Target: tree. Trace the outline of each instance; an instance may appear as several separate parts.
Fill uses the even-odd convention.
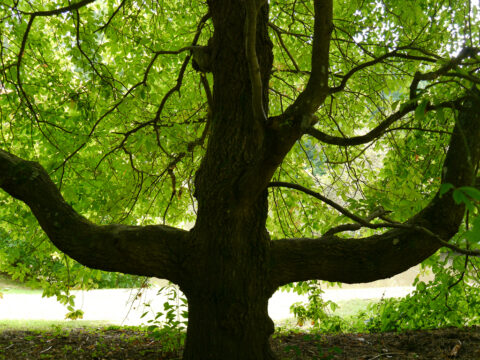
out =
[[[476,256],[476,249],[464,250],[447,242],[457,233],[465,216],[465,205],[451,197],[455,190],[474,187],[480,156],[479,48],[473,45],[479,34],[478,7],[467,0],[453,3],[430,1],[277,1],[245,0],[195,2],[84,0],[72,3],[6,0],[0,6],[1,32],[1,95],[0,186],[3,190],[1,215],[6,220],[24,211],[18,202],[25,202],[52,243],[62,252],[89,268],[165,278],[179,285],[189,300],[189,320],[184,359],[274,359],[268,343],[274,328],[267,312],[267,300],[280,285],[311,279],[357,283],[389,277],[419,263],[445,245]],[[193,217],[196,225],[190,231],[168,226]],[[375,164],[371,156],[379,154]]]

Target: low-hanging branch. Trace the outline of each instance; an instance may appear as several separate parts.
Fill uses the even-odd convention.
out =
[[[386,218],[385,215],[391,212],[380,207],[376,208],[366,219],[362,218],[352,213],[340,205],[318,193],[311,190],[300,185],[284,182],[271,182],[268,187],[284,187],[298,190],[314,197],[326,203],[347,217],[357,222],[356,224],[343,224],[328,230],[321,238],[327,238],[340,232],[358,230],[364,227],[372,229],[387,228],[407,229],[409,230],[422,232],[429,236],[433,237],[443,246],[451,249],[461,254],[480,257],[480,251],[464,249],[449,243],[436,234],[424,227],[394,222]],[[388,222],[385,222],[372,224],[371,221],[376,218],[380,218]]]
[[[99,226],[91,222],[76,212],[63,198],[58,189],[42,166],[35,162],[26,161],[0,149],[0,187],[10,195],[29,206],[40,225],[54,245],[63,252],[84,265],[93,268],[109,271],[113,271],[146,276],[163,276],[174,282],[179,282],[186,246],[186,239],[188,232],[165,225],[145,226],[130,226],[118,224]]]
[[[414,228],[414,229],[425,233],[425,234],[435,238],[442,247],[446,247],[454,251],[463,255],[470,256],[480,257],[480,250],[471,250],[462,248],[456,245],[452,244],[447,241],[443,239],[437,234],[434,233],[428,229],[424,227],[421,227],[417,226],[412,228]]]
[[[271,270],[274,287],[291,282],[316,279],[349,283],[367,282],[389,277],[406,270],[424,260],[443,246],[466,255],[479,256],[480,251],[463,249],[448,242],[458,231],[465,214],[465,205],[455,203],[451,190],[443,195],[437,193],[425,208],[403,223],[387,222],[381,225],[392,228],[383,233],[361,238],[342,238],[329,231],[320,238],[281,239],[272,242]],[[450,141],[444,162],[441,182],[452,184],[454,188],[473,185],[477,180],[477,167],[480,160],[480,112],[480,97],[477,90],[468,91],[465,101],[459,109],[459,114]]]
[[[465,249],[453,244],[451,244],[447,241],[443,239],[437,234],[428,229],[428,228],[416,225],[411,225],[407,223],[402,223],[394,222],[388,221],[390,222],[379,224],[369,224],[373,226],[364,226],[373,229],[382,227],[385,228],[389,228],[411,230],[416,232],[423,233],[428,236],[434,238],[442,247],[446,247],[460,254],[470,256],[480,257],[480,250],[473,250]],[[361,229],[363,226],[360,224],[344,224],[338,226],[334,228],[329,229],[319,240],[323,238],[327,238],[339,232],[346,231],[353,231]],[[377,216],[384,219],[385,219],[382,214]],[[376,213],[374,211],[369,217],[369,218]]]

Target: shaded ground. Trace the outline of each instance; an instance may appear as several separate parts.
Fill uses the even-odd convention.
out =
[[[272,340],[273,348],[280,359],[339,359],[362,360],[405,359],[456,359],[471,360],[480,359],[480,326],[460,329],[452,328],[429,331],[416,331],[405,333],[319,335],[295,333],[283,334],[276,334]],[[117,360],[136,359],[151,360],[180,358],[177,342],[178,338],[165,338],[158,340],[139,331],[120,329],[86,330],[73,330],[66,333],[61,328],[53,332],[5,331],[0,334],[0,359],[32,360],[41,359],[76,359]]]

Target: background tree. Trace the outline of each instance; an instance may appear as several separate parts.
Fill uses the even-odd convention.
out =
[[[7,0],[0,5],[1,37],[1,104],[0,172],[2,232],[9,246],[34,243],[43,262],[59,255],[38,235],[31,212],[55,247],[88,268],[164,278],[178,284],[189,300],[189,319],[184,359],[273,359],[268,340],[274,326],[267,313],[268,299],[279,286],[295,281],[314,279],[355,283],[390,277],[420,262],[445,245],[476,256],[477,249],[464,250],[446,242],[460,229],[466,206],[451,194],[466,194],[474,188],[480,154],[479,47],[478,3],[439,1],[269,1],[256,0],[208,1],[80,1],[75,3]],[[190,232],[165,225],[194,220],[195,225]],[[15,263],[27,274],[30,264]],[[28,229],[19,238],[17,226]]]

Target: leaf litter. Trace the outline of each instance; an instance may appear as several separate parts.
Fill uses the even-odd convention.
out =
[[[444,359],[475,360],[480,359],[480,327],[466,327],[429,330],[420,330],[398,333],[342,334],[330,334],[299,332],[277,333],[271,338],[272,348],[279,359],[323,359],[376,360],[393,359],[397,360],[424,359]],[[42,331],[29,331],[9,330],[0,332],[0,359],[33,360],[39,359],[118,360],[154,360],[181,359],[181,347],[172,345],[172,341],[167,341],[156,338],[143,331],[136,329],[85,329]]]

